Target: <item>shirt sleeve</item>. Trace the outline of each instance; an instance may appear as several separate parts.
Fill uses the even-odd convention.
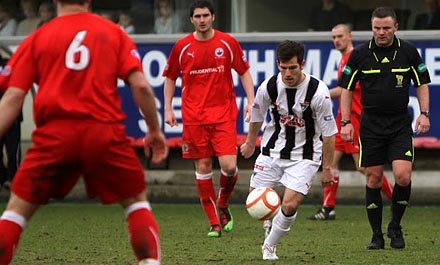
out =
[[[27,92],[32,86],[35,79],[36,81],[36,67],[30,62],[34,61],[33,55],[32,38],[33,37],[29,37],[23,40],[16,51],[11,57],[7,65],[10,76],[9,77],[9,82],[6,86],[13,86],[21,89]]]
[[[121,30],[121,47],[119,52],[120,56],[119,61],[121,62],[119,70],[118,76],[125,81],[127,81],[128,75],[133,71],[138,71],[143,72],[140,55],[133,41],[129,38],[127,34]]]
[[[411,55],[412,75],[412,79],[415,87],[418,87],[424,84],[427,84],[431,82],[429,72],[420,55],[417,51],[417,49],[413,46],[411,46],[410,53],[411,51]]]
[[[232,67],[239,75],[243,75],[250,67],[245,54],[241,47],[239,43],[236,39],[231,37],[232,49],[233,53],[234,53],[233,57],[234,59],[232,63]]]
[[[268,80],[265,80],[259,87],[257,90],[253,105],[252,104],[251,114],[251,118],[250,122],[263,122],[265,119],[267,111],[271,103],[271,101],[267,91],[267,86]]]
[[[180,44],[179,46],[177,42],[173,47],[169,55],[168,59],[167,64],[162,74],[163,77],[167,77],[171,79],[172,80],[176,80],[180,74],[181,70],[179,59],[180,53],[181,53]]]
[[[318,89],[314,96],[312,100],[312,106],[315,110],[317,122],[321,130],[322,136],[326,137],[334,135],[338,132],[337,126],[333,114],[333,107],[328,88],[323,82],[320,82]]]
[[[358,61],[358,50],[354,49],[345,66],[343,67],[341,77],[338,82],[338,86],[340,86],[349,90],[354,90],[356,86],[356,84],[359,79],[359,74],[358,70],[359,66]]]

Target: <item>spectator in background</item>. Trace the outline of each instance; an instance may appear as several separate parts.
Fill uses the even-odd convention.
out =
[[[353,26],[354,19],[352,10],[349,6],[336,0],[322,0],[321,4],[313,9],[310,17],[311,19],[309,29],[311,31],[330,31],[335,25],[343,23]]]
[[[21,126],[20,124],[23,119],[21,112],[18,117],[3,137],[0,137],[0,186],[8,189],[21,161]],[[8,48],[4,46],[0,46],[0,64],[1,70],[5,66],[9,58],[12,54],[12,51]],[[3,148],[5,148],[6,152],[7,161],[6,165],[4,164],[3,153]],[[3,94],[0,90],[0,99],[2,98]]]
[[[44,1],[46,2],[42,2],[39,7],[39,15],[41,20],[38,26],[39,27],[46,23],[52,19],[56,16],[56,8],[52,1]]]
[[[15,16],[15,11],[13,6],[7,2],[0,2],[0,37],[3,36],[14,36],[16,32],[17,28],[17,21],[14,16]]]
[[[118,20],[115,14],[111,11],[101,10],[103,11],[100,11],[96,12],[96,14],[102,17],[107,19],[112,22],[117,23]]]
[[[437,0],[423,0],[424,6],[425,6],[426,12],[418,15],[416,16],[415,21],[414,29],[440,29],[440,9]]]
[[[175,13],[170,4],[169,0],[157,0],[157,8],[158,8],[154,25],[154,32],[158,34],[167,34],[178,33],[182,32],[182,27],[180,17]]]
[[[128,13],[122,12],[119,14],[118,25],[128,34],[135,34],[135,27],[132,23],[132,21],[131,17]]]
[[[21,8],[23,13],[25,17],[22,21],[19,22],[16,33],[17,36],[25,36],[29,34],[35,30],[38,26],[40,24],[41,20],[38,15],[38,3],[34,0],[21,0]]]

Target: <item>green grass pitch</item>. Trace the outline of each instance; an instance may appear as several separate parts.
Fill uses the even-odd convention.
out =
[[[288,236],[284,238],[278,248],[279,262],[265,262],[261,260],[261,245],[264,233],[260,222],[250,218],[243,205],[231,205],[235,223],[234,230],[223,234],[221,238],[207,238],[208,224],[199,204],[153,204],[153,208],[161,230],[161,247],[163,264],[238,264],[242,265],[267,264],[438,264],[440,243],[440,206],[413,206],[408,208],[402,224],[407,246],[405,250],[394,250],[389,247],[389,239],[385,237],[386,243],[385,250],[367,251],[366,246],[369,242],[371,235],[364,208],[362,205],[337,206],[337,219],[333,221],[310,221],[305,218],[316,211],[316,207],[311,205],[301,205],[297,219]],[[119,206],[102,206],[98,204],[71,204],[57,203],[42,207],[29,223],[23,234],[13,265],[24,264],[133,264],[137,264],[128,243],[123,211]],[[384,210],[384,232],[389,218],[389,205]],[[2,203],[0,210],[5,209]]]

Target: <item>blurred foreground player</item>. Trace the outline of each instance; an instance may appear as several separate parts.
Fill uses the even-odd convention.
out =
[[[58,17],[41,27],[22,42],[1,75],[0,84],[8,87],[0,103],[0,138],[4,134],[20,112],[25,96],[34,81],[39,85],[34,104],[34,116],[36,128],[32,136],[32,144],[12,183],[10,200],[0,220],[0,265],[9,264],[17,247],[21,232],[40,205],[48,203],[51,198],[64,198],[82,175],[89,197],[99,197],[103,204],[118,203],[125,209],[131,244],[139,264],[160,264],[160,247],[158,227],[146,197],[146,184],[142,167],[125,134],[122,122],[125,117],[120,108],[121,103],[116,86],[118,77],[128,82],[132,90],[134,100],[141,110],[149,129],[145,141],[145,152],[147,156],[153,151],[152,162],[159,162],[166,157],[168,152],[164,136],[160,129],[157,117],[153,91],[143,75],[138,53],[134,44],[117,25],[88,12],[90,1],[82,0],[58,0],[57,5]]]

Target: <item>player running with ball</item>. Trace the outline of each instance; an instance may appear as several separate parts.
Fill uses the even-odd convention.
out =
[[[251,189],[261,187],[273,187],[281,183],[285,188],[281,208],[273,219],[270,232],[265,239],[262,248],[263,260],[277,260],[276,248],[282,237],[288,233],[297,216],[298,207],[311,188],[312,181],[322,162],[322,182],[324,186],[330,185],[334,182],[331,164],[333,160],[334,145],[337,128],[332,112],[332,104],[327,86],[321,81],[310,75],[303,73],[304,65],[304,45],[287,40],[280,43],[277,49],[277,63],[280,73],[265,81],[258,88],[252,110],[249,130],[246,141],[240,148],[243,156],[248,159],[255,151],[256,138],[266,116],[267,111],[270,110],[271,119],[264,131],[261,146],[261,153],[256,160],[253,174],[250,183]]]

